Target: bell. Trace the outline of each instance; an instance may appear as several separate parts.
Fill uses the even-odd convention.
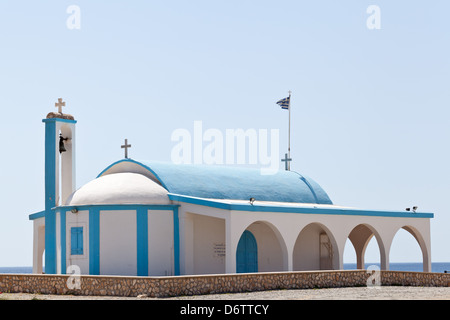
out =
[[[61,140],[59,144],[59,151],[60,153],[68,151],[65,149],[64,142]]]
[[[66,140],[69,138],[63,138],[61,134],[60,133],[59,139],[60,137],[59,144],[59,151],[60,153],[68,151],[65,148],[64,144],[64,140]]]

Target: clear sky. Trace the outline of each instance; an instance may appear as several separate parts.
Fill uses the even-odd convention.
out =
[[[291,143],[292,169],[312,178],[325,189],[335,204],[374,209],[400,210],[417,205],[422,212],[433,212],[435,216],[431,223],[432,262],[450,262],[449,236],[450,218],[450,108],[450,29],[448,1],[384,1],[378,0],[266,1],[224,0],[194,1],[106,1],[56,0],[39,1],[5,0],[0,2],[0,90],[1,124],[0,191],[2,207],[0,211],[0,266],[30,266],[32,262],[32,224],[27,215],[44,209],[44,125],[41,121],[49,111],[56,111],[54,104],[60,96],[66,101],[65,112],[74,115],[77,120],[77,188],[91,180],[107,166],[123,157],[121,146],[125,137],[133,145],[128,154],[134,159],[171,161],[171,135],[178,127],[193,131],[194,121],[201,120],[204,129],[280,129],[280,159],[287,150],[287,112],[274,103],[292,91],[292,130]],[[414,239],[405,231],[396,235],[390,257],[391,262],[421,261],[420,249]],[[366,21],[372,16],[365,11],[371,4],[379,7],[380,29],[368,29]],[[75,4],[80,10],[79,29],[69,29],[66,22],[71,17],[66,8]],[[366,257],[367,262],[379,262],[379,253],[370,245]],[[351,262],[351,250],[346,250],[344,262]]]

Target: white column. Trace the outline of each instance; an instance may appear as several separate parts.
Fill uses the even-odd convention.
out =
[[[226,228],[225,232],[226,250],[226,254],[225,271],[227,274],[230,273],[235,273],[236,271],[236,258],[235,254],[232,249],[233,248],[232,229],[231,223],[231,219],[229,216],[225,221],[225,228]]]
[[[45,247],[45,231],[44,218],[40,218],[33,221],[33,267],[32,272],[35,274],[42,274],[43,268],[43,254]]]
[[[293,270],[293,246],[291,246],[287,248],[287,262],[286,271],[292,272]]]
[[[231,213],[225,217],[225,228],[226,254],[225,273],[236,273],[236,255],[237,245],[239,241],[242,232],[238,226],[238,222],[236,219],[232,219],[232,215]]]
[[[378,243],[379,248],[380,252],[380,269],[386,271],[390,270],[389,269],[389,259],[390,249],[393,237],[395,233],[391,231],[396,228],[393,227],[388,229],[387,227],[382,228],[378,226],[378,230],[379,238],[375,236]]]
[[[421,234],[424,240],[424,241],[423,245],[421,241],[419,241],[420,248],[421,247],[423,259],[423,272],[432,272],[431,255],[431,237],[430,233],[429,218],[427,222],[428,226],[423,230],[422,234]]]
[[[190,275],[194,274],[194,222],[192,218],[189,214],[184,211],[180,210],[179,215],[179,221],[180,243],[180,275]]]
[[[389,271],[389,249],[384,249],[384,250],[380,248],[381,257],[380,258],[380,269],[382,270]]]

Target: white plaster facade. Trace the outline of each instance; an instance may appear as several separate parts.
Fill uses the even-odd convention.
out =
[[[389,259],[392,242],[397,232],[402,228],[411,233],[417,241],[423,255],[423,271],[431,271],[431,251],[430,222],[429,218],[327,214],[278,212],[239,211],[222,209],[178,201],[173,202],[179,206],[179,260],[180,274],[215,274],[236,272],[236,253],[239,240],[245,230],[251,231],[258,244],[258,272],[343,269],[343,255],[347,239],[351,240],[356,252],[358,268],[364,268],[364,255],[366,247],[372,237],[376,238],[380,253],[381,270],[389,270]],[[100,274],[117,275],[137,275],[137,255],[136,212],[131,210],[100,211]],[[175,274],[173,213],[166,210],[148,210],[148,275],[162,276]],[[86,229],[84,242],[89,244],[89,226],[88,211],[80,211],[76,214],[66,213],[66,252],[70,253],[70,227],[81,226]],[[79,265],[83,274],[89,274],[89,245],[81,256],[67,254],[66,266]],[[43,265],[39,257],[43,253],[42,232],[36,232],[42,241],[35,240],[35,266]],[[35,229],[43,230],[43,218],[34,220]],[[218,250],[225,250],[225,255],[221,254]]]

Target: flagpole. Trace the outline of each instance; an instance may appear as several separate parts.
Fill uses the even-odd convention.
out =
[[[291,159],[290,154],[290,140],[291,122],[291,102],[290,104],[291,98],[291,92],[289,89],[289,100],[288,104],[289,116],[288,135],[288,158]],[[288,169],[290,172],[290,160],[288,163]]]

